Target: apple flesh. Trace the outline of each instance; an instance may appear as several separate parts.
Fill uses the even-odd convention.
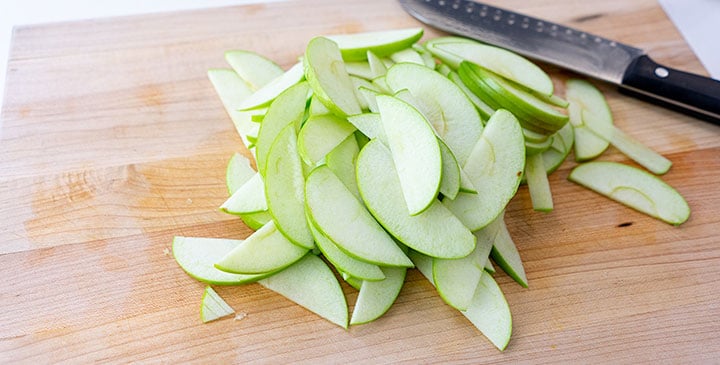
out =
[[[287,71],[255,92],[243,101],[238,107],[238,110],[245,111],[262,107],[268,105],[283,92],[303,80],[304,76],[302,63],[297,63]]]
[[[254,52],[243,50],[233,50],[225,52],[225,60],[242,79],[254,90],[258,90],[279,77],[284,73],[283,69],[271,60]]]
[[[359,293],[352,314],[350,321],[351,326],[371,322],[385,314],[397,298],[403,286],[406,275],[407,269],[402,267],[382,267],[381,269],[385,277],[382,281],[363,281],[359,289]]]
[[[231,315],[236,312],[209,286],[206,287],[201,300],[201,308],[200,310],[201,320],[205,323],[216,320],[223,317]]]
[[[306,78],[310,84],[315,96],[333,113],[342,117],[361,113],[362,111],[354,92],[354,87],[347,71],[339,49],[337,43],[326,37],[315,37],[308,43],[303,60]]]
[[[367,52],[370,51],[381,57],[386,56],[409,47],[420,39],[423,34],[423,29],[419,27],[386,31],[370,32],[352,34],[332,35],[327,37],[337,43],[344,59],[348,61],[359,61],[367,59]]]

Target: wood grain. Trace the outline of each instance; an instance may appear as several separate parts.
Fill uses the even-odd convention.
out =
[[[198,308],[203,285],[186,276],[173,260],[168,248],[174,235],[244,238],[252,232],[239,221],[216,210],[226,197],[223,168],[234,151],[246,152],[205,76],[207,68],[224,66],[223,51],[239,48],[257,51],[287,67],[294,63],[307,41],[314,35],[418,26],[392,1],[338,2],[317,0],[276,3],[15,28],[0,128],[0,273],[5,280],[0,299],[0,363],[177,362],[429,363],[444,362],[570,363],[713,362],[720,358],[720,288],[720,250],[717,230],[720,225],[720,128],[616,93],[612,86],[596,83],[606,94],[619,127],[670,158],[675,164],[664,179],[685,195],[693,211],[689,222],[676,228],[634,212],[565,180],[574,163],[568,160],[551,178],[556,210],[549,214],[533,213],[525,187],[508,207],[507,222],[525,263],[531,288],[522,289],[503,274],[495,274],[511,305],[514,321],[514,337],[505,353],[499,352],[458,313],[447,307],[417,271],[411,270],[397,303],[377,322],[343,330],[258,285],[216,288],[220,295],[247,318],[201,324]],[[589,2],[508,0],[490,2],[645,48],[654,59],[669,66],[705,74],[698,61],[654,0]],[[563,79],[578,76],[546,65],[561,92]],[[630,163],[612,147],[602,158]],[[350,304],[358,294],[344,285]],[[428,29],[426,39],[441,34]]]

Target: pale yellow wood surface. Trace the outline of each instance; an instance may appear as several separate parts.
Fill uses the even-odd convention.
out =
[[[295,62],[312,35],[418,26],[393,0],[366,1],[303,1],[24,27],[14,30],[0,134],[0,255],[0,363],[179,362],[217,363],[354,362],[574,363],[713,362],[720,358],[720,158],[720,128],[622,95],[609,85],[598,84],[606,93],[619,127],[669,157],[675,164],[664,179],[685,195],[693,211],[689,222],[676,228],[631,211],[566,181],[571,161],[551,176],[556,208],[550,215],[532,212],[525,186],[508,207],[508,223],[525,263],[531,288],[522,289],[502,273],[495,274],[511,306],[514,322],[513,340],[502,354],[459,314],[444,304],[427,282],[413,269],[396,304],[380,321],[343,330],[258,285],[217,288],[218,293],[247,318],[201,324],[198,308],[203,285],[184,275],[168,251],[173,235],[245,238],[251,231],[239,221],[216,210],[225,199],[224,166],[234,151],[246,152],[205,75],[207,68],[224,66],[223,51],[238,48],[256,50],[287,67]],[[704,74],[704,70],[655,1],[512,1],[495,3],[643,47],[660,63]],[[549,68],[559,87],[569,73]],[[602,159],[627,161],[612,147]],[[357,293],[345,286],[351,304]],[[428,29],[426,38],[440,34]]]

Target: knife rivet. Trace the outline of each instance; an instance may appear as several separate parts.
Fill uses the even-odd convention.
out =
[[[657,67],[654,71],[655,75],[660,78],[665,78],[669,76],[669,72],[666,68],[662,67]]]

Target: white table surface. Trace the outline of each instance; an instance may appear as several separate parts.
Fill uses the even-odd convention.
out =
[[[218,0],[202,1],[180,0],[94,0],[4,0],[0,8],[0,93],[3,97],[0,101],[0,107],[4,98],[4,88],[8,54],[10,47],[13,26],[104,17],[202,8],[283,0]],[[679,29],[705,67],[714,78],[720,79],[720,47],[715,39],[720,32],[720,0],[658,0]]]

